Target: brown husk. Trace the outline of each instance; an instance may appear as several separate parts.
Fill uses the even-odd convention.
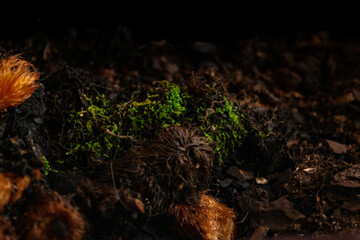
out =
[[[34,200],[30,202],[27,210],[21,219],[18,226],[22,239],[31,240],[29,239],[46,240],[79,240],[83,238],[85,227],[85,223],[82,216],[75,207],[72,206],[68,200],[62,197],[57,192],[46,192],[37,194]]]
[[[216,201],[214,197],[206,194],[202,194],[198,205],[179,204],[172,209],[171,213],[174,217],[174,227],[176,232],[181,235],[191,239],[214,240],[214,239],[229,240],[233,239],[235,228],[234,220],[236,216],[233,210]]]

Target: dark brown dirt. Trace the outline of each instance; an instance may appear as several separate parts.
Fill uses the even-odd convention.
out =
[[[80,95],[85,83],[89,83],[92,91],[125,101],[131,98],[131,93],[140,86],[146,86],[157,80],[166,80],[177,83],[189,83],[194,74],[210,81],[221,81],[226,90],[236,99],[239,106],[249,106],[249,127],[259,130],[270,129],[273,134],[258,141],[246,140],[240,150],[244,165],[227,164],[215,167],[211,175],[208,192],[221,202],[236,210],[237,239],[255,238],[258,231],[270,238],[291,235],[321,236],[326,234],[351,233],[359,232],[360,226],[360,78],[360,43],[359,38],[322,31],[303,33],[253,35],[226,43],[197,42],[194,38],[191,42],[149,41],[140,46],[127,27],[117,26],[112,29],[86,28],[73,27],[61,34],[50,34],[45,31],[15,39],[8,38],[0,43],[0,56],[21,53],[41,71],[41,86],[30,99],[23,104],[0,115],[0,172],[17,170],[19,175],[27,175],[36,179],[31,169],[42,167],[42,156],[61,160],[66,158],[64,146],[66,124],[65,113],[82,104]],[[168,216],[162,216],[145,223],[137,221],[129,239],[180,239],[169,231]],[[40,184],[57,191],[62,195],[72,197],[84,177],[67,172],[65,164],[63,173],[46,175]],[[116,227],[110,220],[94,224],[97,218],[75,197],[73,202],[87,218],[88,224],[86,239],[95,239],[94,236],[100,236],[104,239],[120,239],[122,234],[112,229]],[[16,223],[16,218],[23,213],[26,199],[36,193],[36,186],[26,190],[22,200],[5,210],[0,217],[1,221]],[[66,103],[62,109],[57,108],[56,102],[59,98]],[[10,226],[7,235],[12,238],[13,230]]]

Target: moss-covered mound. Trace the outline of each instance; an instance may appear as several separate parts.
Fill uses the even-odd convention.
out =
[[[149,87],[140,89],[132,94],[132,98],[125,102],[117,102],[108,98],[104,95],[82,96],[84,100],[84,106],[80,109],[73,110],[68,119],[70,125],[69,136],[69,150],[66,154],[72,159],[73,167],[82,166],[88,166],[95,162],[113,159],[115,155],[128,148],[132,143],[156,136],[159,131],[172,125],[192,126],[191,128],[199,131],[201,135],[206,136],[212,144],[216,159],[219,164],[230,160],[240,163],[241,159],[235,156],[244,139],[251,131],[245,129],[246,117],[238,105],[227,96],[215,82],[211,84],[204,84],[200,87],[182,86],[166,81],[156,81]],[[54,163],[59,165],[64,163]]]

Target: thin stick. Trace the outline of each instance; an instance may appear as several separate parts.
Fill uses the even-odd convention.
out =
[[[131,141],[135,141],[135,138],[131,136],[125,135],[118,135],[112,132],[107,128],[105,128],[104,131],[110,135],[116,137],[120,139],[130,139]]]
[[[112,179],[114,191],[114,193],[118,201],[120,198],[118,192],[116,188],[115,177],[114,178],[113,165],[111,161],[110,166],[110,167]]]

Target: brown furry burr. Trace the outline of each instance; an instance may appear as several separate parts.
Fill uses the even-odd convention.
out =
[[[4,59],[0,60],[0,112],[12,107],[19,105],[32,95],[35,90],[39,85],[36,81],[39,77],[40,73],[36,72],[34,66],[29,62],[25,60],[21,59],[19,55],[15,55]]]
[[[173,215],[175,220],[174,222],[175,230],[181,235],[191,239],[214,240],[229,240],[233,239],[235,226],[234,222],[235,218],[235,214],[233,210],[216,201],[214,197],[202,193],[199,204],[196,205],[180,204],[174,207],[171,212]]]
[[[114,235],[127,236],[135,227],[134,223],[140,224],[155,216],[165,214],[176,204],[183,203],[196,205],[199,201],[199,191],[203,191],[207,186],[213,164],[213,153],[207,138],[198,136],[192,130],[179,126],[173,126],[161,131],[156,138],[131,148],[117,159],[99,164],[90,171],[77,189],[76,200],[85,204],[84,211],[91,211],[93,215],[98,216],[95,220],[89,219],[90,224],[94,226],[90,230],[96,229],[97,221],[107,221],[109,226],[113,224],[117,226],[108,231],[115,231]],[[102,239],[100,231],[91,234],[100,234],[97,238]]]
[[[22,239],[28,240],[32,239],[43,240],[79,240],[83,238],[85,228],[85,224],[83,218],[76,208],[71,205],[69,201],[63,198],[57,192],[47,192],[38,194],[35,200],[31,202],[28,209],[20,220],[19,225],[19,229]]]
[[[14,240],[18,239],[18,238],[15,233],[15,230],[12,225],[10,221],[6,218],[2,216],[0,216],[0,239],[3,240]]]
[[[22,177],[17,176],[13,173],[0,173],[0,212],[1,212],[5,205],[9,203],[10,202],[14,202],[20,199],[22,196],[23,191],[30,185],[31,179],[28,175],[26,175]]]
[[[144,205],[145,215],[150,216],[166,213],[172,205],[180,202],[195,203],[198,201],[198,191],[203,190],[206,186],[212,169],[213,159],[212,151],[207,138],[198,136],[186,128],[179,126],[172,126],[160,132],[157,138],[139,146],[132,147],[128,153],[120,159],[102,164],[96,174],[101,174],[98,179],[102,184],[105,183],[109,186],[115,185],[120,190],[120,199],[139,199]]]

